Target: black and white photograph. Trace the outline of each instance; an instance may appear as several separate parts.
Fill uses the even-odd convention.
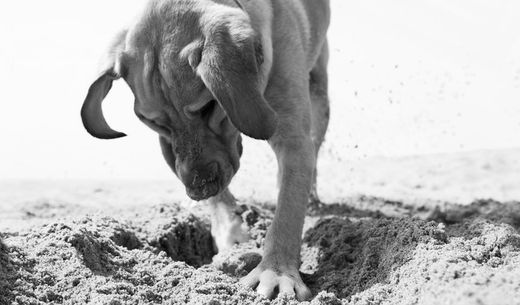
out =
[[[100,304],[317,305],[520,305],[520,0],[137,0],[43,1],[29,0],[0,2],[0,293],[0,305]]]

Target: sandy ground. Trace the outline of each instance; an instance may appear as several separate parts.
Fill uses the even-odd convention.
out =
[[[314,294],[311,304],[520,304],[520,178],[519,149],[394,159],[369,159],[352,163],[333,183],[325,183],[320,189],[327,205],[309,210],[305,226],[301,273]],[[238,192],[243,209],[243,218],[251,233],[251,241],[228,252],[215,255],[204,205],[186,201],[179,190],[168,181],[101,182],[83,181],[5,181],[0,185],[0,304],[292,304],[297,302],[285,295],[270,301],[237,284],[237,280],[255,266],[261,258],[261,248],[266,229],[272,217],[273,201],[257,195],[271,190],[271,182],[255,183],[255,193],[246,188]],[[321,166],[325,171],[334,163],[330,159]]]

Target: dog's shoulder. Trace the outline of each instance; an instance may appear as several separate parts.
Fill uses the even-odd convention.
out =
[[[305,52],[307,56],[307,61],[310,63],[314,62],[321,50],[323,44],[326,38],[326,34],[330,21],[330,11],[329,0],[286,0],[282,1],[274,0],[263,0],[270,3],[272,7],[273,17],[273,43],[280,43],[285,46],[288,41],[296,42]]]

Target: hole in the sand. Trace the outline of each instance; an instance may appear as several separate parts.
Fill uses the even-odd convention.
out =
[[[120,228],[115,230],[114,234],[111,236],[111,240],[116,244],[123,247],[127,248],[128,250],[132,250],[142,248],[143,244],[142,243],[135,234],[134,232],[128,231]]]
[[[320,254],[315,273],[305,277],[311,289],[315,292],[324,290],[335,293],[339,297],[347,297],[367,289],[376,284],[385,282],[392,270],[406,262],[419,242],[433,239],[440,243],[445,243],[448,239],[443,232],[438,230],[435,223],[409,219],[397,219],[385,218],[365,220],[356,222],[341,218],[329,218],[321,221],[306,233],[305,240],[309,246],[320,248]]]
[[[195,216],[191,215],[185,219],[167,225],[150,241],[150,245],[161,251],[164,251],[171,258],[176,261],[182,261],[197,268],[206,264],[211,263],[213,257],[216,253],[213,246],[213,239],[211,235],[210,227]]]

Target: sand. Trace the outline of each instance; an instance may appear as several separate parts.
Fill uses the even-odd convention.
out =
[[[243,216],[252,234],[252,240],[226,253],[215,254],[209,229],[208,215],[201,208],[189,209],[180,204],[162,204],[126,212],[64,217],[33,227],[25,232],[2,233],[0,245],[0,304],[297,304],[295,300],[283,295],[274,300],[267,300],[238,284],[237,280],[259,263],[265,230],[272,216],[272,211],[244,201]],[[364,196],[350,201],[311,210],[306,220],[301,271],[306,282],[315,294],[310,304],[520,304],[520,202],[502,203],[490,200],[477,201],[468,206],[446,204],[433,207],[420,207]],[[61,208],[48,204],[48,210]]]
[[[379,158],[355,162],[332,158],[326,150],[320,164],[320,193],[327,204],[310,208],[306,218],[302,249],[302,276],[313,292],[313,304],[520,304],[520,174],[519,149],[389,159]],[[238,284],[237,280],[258,264],[261,258],[263,239],[272,217],[275,188],[271,167],[256,165],[254,174],[245,167],[232,186],[243,207],[242,215],[249,228],[251,240],[227,252],[216,255],[209,231],[209,219],[204,205],[185,200],[185,194],[174,181],[0,181],[0,304],[298,304],[295,300],[283,295],[275,300],[267,300]]]

